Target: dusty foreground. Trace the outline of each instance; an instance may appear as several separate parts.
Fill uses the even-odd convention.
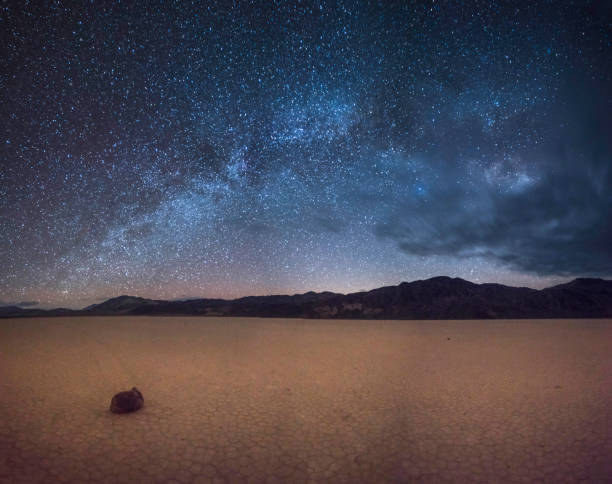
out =
[[[342,321],[149,317],[91,318],[0,320],[0,482],[248,482],[281,481],[381,482],[386,481],[605,482],[612,476],[612,320],[419,322]],[[135,385],[143,392],[146,406],[136,414],[116,415],[109,412],[111,395]]]

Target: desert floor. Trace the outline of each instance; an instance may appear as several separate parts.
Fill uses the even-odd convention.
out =
[[[346,482],[478,482],[601,482],[612,479],[612,320],[464,321],[352,321],[168,317],[0,319],[0,482],[294,482],[317,481]],[[145,407],[135,414],[116,415],[108,412],[112,394],[137,386],[145,397]]]

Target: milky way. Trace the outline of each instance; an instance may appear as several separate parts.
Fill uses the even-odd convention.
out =
[[[157,298],[218,297],[325,290],[348,292],[439,275],[540,287],[575,276],[612,276],[612,125],[611,10],[601,2],[282,2],[278,1],[196,2],[139,1],[33,2],[2,3],[1,22],[2,155],[0,161],[0,298],[6,303],[29,301],[29,305],[81,307],[104,298],[125,293]]]

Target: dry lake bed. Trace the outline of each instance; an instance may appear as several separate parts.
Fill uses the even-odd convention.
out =
[[[0,482],[315,482],[609,482],[612,478],[612,320],[426,321],[348,321],[235,318],[145,317],[0,319]],[[112,394],[136,386],[143,392],[145,405],[138,413],[118,415],[109,412]]]

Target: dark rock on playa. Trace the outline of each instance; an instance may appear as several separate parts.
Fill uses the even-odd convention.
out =
[[[127,413],[136,411],[143,407],[144,400],[142,394],[135,386],[131,390],[118,393],[112,398],[110,408],[111,412],[116,413]]]

